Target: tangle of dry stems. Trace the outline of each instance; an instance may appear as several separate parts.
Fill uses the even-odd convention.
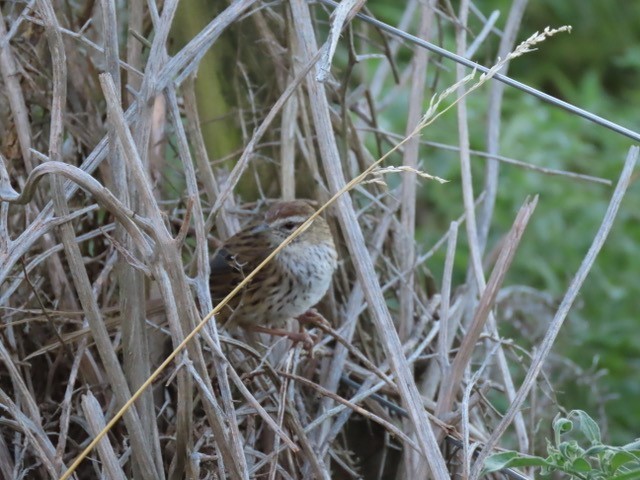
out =
[[[154,2],[131,1],[126,13],[116,3],[103,0],[85,12],[73,10],[62,16],[49,0],[39,0],[0,9],[1,94],[10,100],[0,111],[4,135],[0,163],[0,358],[7,370],[0,377],[0,472],[8,479],[33,470],[52,478],[255,478],[352,478],[375,471],[378,478],[405,477],[429,467],[432,478],[445,479],[462,470],[477,479],[487,447],[472,466],[468,445],[496,441],[518,411],[541,368],[554,337],[548,337],[532,364],[507,417],[501,420],[483,394],[497,382],[514,384],[507,369],[496,378],[490,360],[494,354],[509,362],[520,361],[499,340],[496,328],[485,325],[536,200],[524,202],[486,284],[451,285],[459,226],[475,220],[476,199],[472,191],[439,245],[449,242],[441,295],[424,285],[433,282],[423,263],[432,256],[415,243],[417,177],[443,181],[418,167],[418,135],[429,135],[427,127],[487,82],[511,60],[567,26],[531,36],[475,81],[472,73],[432,97],[425,115],[410,115],[405,136],[376,161],[367,149],[370,130],[380,148],[386,136],[377,123],[383,93],[349,80],[340,84],[331,74],[340,32],[349,52],[347,72],[378,53],[374,39],[382,38],[385,58],[373,79],[398,71],[398,41],[352,21],[364,2],[344,2],[331,21],[330,40],[317,49],[316,31],[324,13],[301,0],[280,5],[238,0],[216,13],[211,21],[172,55],[167,48],[170,30],[179,22],[177,0],[164,1],[160,12]],[[315,358],[278,340],[259,353],[210,321],[243,284],[213,309],[209,289],[208,253],[214,224],[219,238],[235,233],[244,214],[254,212],[269,197],[291,197],[297,192],[318,202],[318,215],[328,215],[343,259],[328,299],[321,307],[335,328],[320,330]],[[240,41],[226,87],[238,98],[234,114],[244,148],[234,165],[209,157],[197,102],[195,73],[205,76],[205,53],[222,38]],[[464,460],[438,442],[445,436],[457,437],[464,431]],[[370,421],[377,461],[363,450],[361,423]],[[380,176],[400,172],[406,178],[398,187],[389,187]],[[422,6],[424,32],[431,36],[429,6]],[[399,150],[410,161],[382,167]],[[285,246],[286,242],[245,278],[245,284]],[[415,62],[425,70],[439,68],[424,55]],[[383,92],[392,98],[405,87],[400,83]],[[482,342],[482,334],[497,341],[491,349]],[[289,242],[308,227],[313,217],[291,235]],[[473,362],[490,351],[480,370]],[[260,74],[266,61],[274,76]],[[413,94],[417,105],[423,105],[421,92]],[[479,26],[489,36],[489,20]],[[262,156],[281,159],[264,163]],[[461,155],[470,155],[461,141]]]

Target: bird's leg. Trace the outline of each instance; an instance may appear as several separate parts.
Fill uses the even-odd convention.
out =
[[[271,328],[258,325],[252,325],[245,328],[255,332],[268,334],[268,335],[285,337],[296,343],[301,342],[307,350],[311,351],[315,343],[314,338],[304,330],[300,332],[293,332],[283,329]]]
[[[326,330],[331,328],[330,322],[321,314],[317,310],[312,308],[296,318],[300,324],[308,324],[313,326],[317,326],[326,331]]]

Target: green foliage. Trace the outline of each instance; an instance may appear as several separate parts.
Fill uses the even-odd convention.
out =
[[[635,433],[640,422],[640,413],[631,400],[640,396],[640,387],[632,379],[640,356],[640,349],[636,341],[638,297],[636,273],[640,267],[638,240],[640,232],[635,206],[640,202],[640,190],[633,184],[628,192],[611,234],[583,288],[580,301],[571,314],[555,349],[585,370],[593,364],[607,373],[596,382],[580,386],[580,380],[555,385],[562,404],[585,409],[601,407],[605,396],[610,397],[604,408],[613,440],[621,443]],[[535,52],[514,61],[509,73],[519,80],[550,92],[576,105],[638,131],[637,108],[639,91],[629,88],[630,79],[638,80],[638,30],[630,27],[640,23],[640,5],[593,2],[588,9],[573,0],[565,2],[537,2],[531,4],[521,29],[522,36],[550,25],[572,24],[572,34],[553,37]],[[540,202],[508,280],[535,286],[560,297],[587,250],[600,223],[612,189],[538,174],[504,166],[501,171],[501,181],[495,219],[500,231],[509,227],[515,209],[524,193],[540,193]],[[600,176],[615,182],[632,141],[508,88],[505,93],[501,153],[538,165]],[[602,393],[594,396],[594,387]]]
[[[588,278],[558,340],[556,351],[583,370],[593,370],[594,379],[583,379],[578,372],[566,372],[565,365],[547,366],[560,403],[575,408],[598,409],[606,415],[607,435],[620,444],[635,434],[640,424],[640,410],[634,407],[640,394],[640,384],[634,380],[640,361],[640,346],[636,340],[639,301],[637,275],[640,270],[640,223],[636,205],[640,204],[640,191],[634,182],[629,189],[614,227]],[[509,76],[629,128],[639,130],[637,106],[640,101],[640,47],[640,2],[597,2],[540,0],[528,4],[519,35],[520,40],[548,26],[572,25],[572,34],[557,35],[541,45],[538,50],[511,62]],[[597,232],[613,188],[543,174],[501,164],[498,194],[488,250],[492,249],[510,227],[517,210],[527,195],[540,194],[539,203],[507,278],[507,285],[528,285],[561,298]],[[602,177],[616,182],[631,140],[508,87],[503,100],[500,154],[535,165]],[[426,184],[420,193],[421,213],[418,240],[428,248],[447,230],[449,223],[463,212],[458,152],[423,146],[421,152],[424,171],[451,180],[447,185]],[[468,98],[471,149],[486,150],[486,87]],[[450,113],[423,132],[422,140],[458,145],[457,115]],[[406,98],[399,98],[380,120],[394,131],[403,131],[406,114]],[[489,0],[480,7],[487,17],[495,8],[501,12],[497,28],[504,28],[511,0]],[[459,240],[461,246],[455,260],[454,282],[464,281],[466,273],[465,233],[463,226]],[[488,38],[475,59],[486,65],[493,64],[498,38]],[[453,83],[453,63],[443,59],[434,92]],[[482,191],[484,159],[472,157],[475,195]],[[445,252],[441,250],[428,264],[436,279],[441,278]],[[395,24],[393,7],[381,8],[389,2],[373,2],[384,18]],[[434,37],[449,47],[454,32],[445,28]],[[515,342],[529,346],[530,339],[514,337]],[[502,332],[515,336],[508,325],[500,325]]]
[[[566,474],[561,478],[593,480],[619,480],[640,478],[640,442],[636,441],[621,447],[610,446],[602,443],[600,429],[594,420],[585,411],[573,410],[565,417],[557,416],[553,422],[554,442],[547,441],[547,457],[523,455],[512,451],[492,455],[486,460],[483,471],[484,474],[495,472],[505,468],[535,467],[540,469],[540,475],[547,476],[557,471]]]

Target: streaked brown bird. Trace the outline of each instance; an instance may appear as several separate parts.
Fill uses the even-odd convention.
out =
[[[312,307],[317,304],[327,291],[337,264],[337,255],[331,233],[326,221],[318,216],[310,226],[273,258],[218,314],[218,320],[228,326],[238,326],[253,331],[285,336],[297,341],[303,340],[299,334],[280,329],[288,319],[295,318],[304,321]],[[294,231],[316,211],[303,200],[276,202],[266,212],[263,218],[251,224],[227,240],[212,256],[210,283],[214,305],[220,301]]]

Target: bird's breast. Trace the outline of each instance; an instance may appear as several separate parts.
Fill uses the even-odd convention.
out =
[[[283,284],[284,288],[283,293],[286,313],[288,317],[295,317],[304,313],[320,301],[330,286],[332,277],[337,265],[337,260],[335,250],[332,245],[324,244],[320,244],[299,249],[295,246],[282,252],[277,259],[287,279]]]

